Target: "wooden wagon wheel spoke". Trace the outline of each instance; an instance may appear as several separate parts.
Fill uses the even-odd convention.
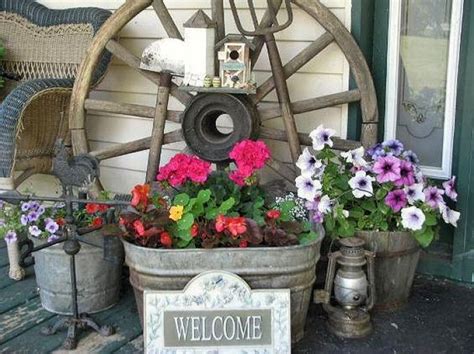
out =
[[[118,157],[150,149],[151,139],[153,138],[149,137],[121,144],[118,144],[111,147],[90,152],[90,154],[98,158],[100,161],[116,157]],[[182,129],[180,129],[170,132],[164,134],[163,139],[163,145],[171,144],[183,141]]]
[[[266,163],[268,167],[272,170],[277,174],[287,180],[290,184],[294,184],[295,178],[296,180],[297,175],[296,171],[287,166],[285,163],[274,158],[272,158]]]
[[[289,78],[321,52],[330,44],[333,42],[334,38],[331,34],[326,32],[316,40],[290,60],[283,68],[285,80]],[[268,78],[265,82],[258,87],[256,95],[252,98],[255,103],[261,102],[275,87],[275,82],[273,76]]]
[[[170,38],[174,38],[182,40],[183,38],[179,30],[171,16],[167,8],[162,0],[154,0],[152,5],[165,30]]]
[[[359,89],[355,89],[339,93],[332,94],[315,98],[298,101],[292,103],[292,109],[295,114],[299,114],[344,104],[360,101],[361,97]],[[279,104],[272,104],[257,108],[262,122],[279,117],[281,117],[282,112]]]
[[[285,131],[273,128],[265,127],[261,127],[260,132],[260,137],[266,139],[287,142],[288,138]],[[336,150],[340,150],[343,151],[355,149],[361,146],[361,142],[349,140],[337,138],[333,138],[334,146],[332,147]],[[298,137],[302,145],[308,146],[312,146],[312,141],[308,134],[302,133],[298,133]]]
[[[114,102],[101,100],[90,99],[86,99],[85,104],[85,109],[88,110],[98,111],[106,113],[134,116],[144,118],[154,118],[155,116],[156,107],[147,106],[135,104],[121,103]],[[182,111],[168,110],[166,116],[166,120],[176,123],[181,123]]]

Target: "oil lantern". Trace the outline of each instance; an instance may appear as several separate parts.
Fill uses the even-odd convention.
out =
[[[375,302],[374,263],[375,253],[364,250],[364,241],[359,238],[347,238],[340,241],[340,250],[329,254],[329,261],[324,290],[315,291],[315,303],[323,303],[323,308],[329,314],[328,327],[330,331],[340,337],[349,338],[358,338],[366,336],[371,333],[373,329],[369,313]],[[335,304],[330,301],[334,294]]]

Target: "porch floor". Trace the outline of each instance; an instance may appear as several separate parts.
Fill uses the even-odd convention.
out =
[[[365,339],[357,340],[344,340],[336,338],[326,330],[324,314],[319,306],[312,305],[308,317],[305,338],[294,348],[293,353],[441,353],[474,353],[474,289],[447,281],[419,276],[416,279],[412,298],[408,306],[396,314],[375,314],[374,319],[375,331],[373,335]],[[64,332],[46,338],[40,334],[40,328],[55,321],[58,317],[42,309],[37,292],[33,270],[29,268],[27,278],[19,283],[8,279],[8,265],[5,246],[0,244],[0,353],[46,353],[60,350],[64,337]],[[132,290],[126,285],[121,300],[114,308],[94,316],[100,323],[114,326],[117,334],[104,338],[92,332],[82,333],[78,353],[138,353],[143,351],[142,335]]]

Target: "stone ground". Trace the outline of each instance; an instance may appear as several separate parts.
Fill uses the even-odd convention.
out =
[[[418,276],[415,282],[413,294],[409,305],[396,314],[374,314],[375,331],[370,337],[359,340],[346,340],[338,339],[327,331],[325,325],[325,316],[320,307],[312,304],[308,317],[305,337],[294,349],[292,353],[474,353],[474,289],[448,281]],[[0,353],[47,353],[61,351],[64,332],[45,338],[39,333],[42,326],[54,323],[58,317],[42,309],[37,290],[33,270],[28,268],[26,279],[20,282],[11,281],[7,276],[8,266],[5,245],[0,243]],[[92,332],[82,333],[78,353],[139,353],[143,351],[143,340],[134,298],[127,281],[120,303],[111,309],[94,316],[101,324],[110,324],[116,328],[117,333],[111,337],[103,338]]]

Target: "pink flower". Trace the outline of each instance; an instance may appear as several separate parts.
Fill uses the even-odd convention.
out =
[[[444,204],[444,201],[442,196],[444,193],[444,191],[436,187],[432,186],[428,187],[424,190],[425,197],[425,201],[431,208],[435,209],[439,208],[440,205]]]
[[[211,164],[198,158],[197,156],[192,156],[180,153],[174,156],[165,166],[161,167],[157,176],[157,180],[162,182],[167,181],[172,187],[178,187],[185,183],[189,180],[195,183],[203,183],[207,181],[207,179],[211,172]]]
[[[404,191],[402,190],[395,190],[388,193],[388,194],[385,198],[385,204],[391,208],[394,212],[398,212],[407,205],[407,197]]]
[[[398,158],[391,156],[380,157],[374,164],[373,170],[377,175],[377,181],[380,183],[389,182],[393,182],[401,178],[400,173],[400,161]]]
[[[456,191],[455,186],[456,177],[454,175],[451,179],[443,183],[443,186],[445,193],[451,200],[456,201],[457,201],[457,197],[458,195]]]
[[[209,175],[211,171],[211,163],[202,160],[193,155],[189,161],[189,166],[187,175],[192,182],[197,183],[202,183],[206,182]]]
[[[237,171],[233,171],[229,174],[229,178],[236,184],[239,186],[245,186],[246,183],[245,182],[246,178],[243,175],[238,169]]]
[[[415,178],[414,171],[412,163],[402,160],[400,162],[400,177],[399,179],[395,181],[395,185],[399,186],[410,186],[414,184],[415,182]]]
[[[228,177],[237,184],[241,186],[245,185],[245,180],[252,175],[255,171],[264,167],[266,162],[271,158],[269,149],[263,141],[243,140],[235,145],[229,155],[230,158],[234,160],[238,170],[232,172]]]

